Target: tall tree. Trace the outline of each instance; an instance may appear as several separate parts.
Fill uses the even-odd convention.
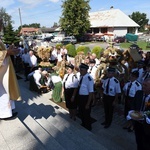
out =
[[[2,19],[3,23],[4,26],[9,25],[7,24],[12,23],[11,17],[7,12],[6,14],[6,10],[2,7],[1,9],[0,7],[0,19]]]
[[[73,35],[77,37],[77,38],[81,36],[89,30],[90,26],[89,16],[89,12],[90,8],[89,3],[90,0],[64,0],[62,6],[63,10],[62,11],[62,18],[61,16],[59,22],[62,29],[68,35]]]
[[[10,44],[15,43],[13,44],[18,44],[20,40],[17,36],[15,31],[14,31],[11,23],[9,23],[4,29],[4,39],[3,37],[4,43]]]
[[[55,21],[52,27],[58,27],[59,26]]]
[[[27,27],[40,28],[40,23],[33,23],[31,24],[26,24],[22,25],[22,27]],[[21,28],[21,26],[19,26],[18,28],[18,32],[20,32]]]
[[[148,24],[149,20],[148,18],[147,20],[147,15],[145,13],[141,13],[138,11],[136,12],[134,12],[130,15],[128,16],[133,20],[138,24],[139,24],[139,27],[140,25],[139,31],[144,31],[144,26]]]

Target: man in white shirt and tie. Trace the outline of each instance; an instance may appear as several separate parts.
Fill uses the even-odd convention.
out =
[[[144,63],[141,59],[137,64],[137,68],[132,69],[132,71],[130,72],[137,71],[139,72],[139,77],[136,79],[141,83],[142,83],[142,79],[144,71],[144,70],[143,66],[144,68]]]
[[[103,99],[104,107],[105,117],[105,121],[100,124],[105,126],[103,127],[106,128],[110,127],[111,123],[112,123],[113,113],[113,108],[118,99],[118,94],[121,93],[121,90],[119,81],[114,77],[115,75],[115,70],[116,72],[115,68],[108,68],[107,72],[107,76],[108,78],[104,80],[102,87],[103,89],[103,97],[102,95]]]

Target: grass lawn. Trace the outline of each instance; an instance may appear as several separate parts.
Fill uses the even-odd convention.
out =
[[[147,46],[147,43],[144,41],[138,41],[137,44],[141,49],[142,47],[142,50],[150,50],[150,46],[149,48],[145,47]],[[131,44],[132,46],[132,43],[121,43],[120,46],[122,48],[129,48]]]

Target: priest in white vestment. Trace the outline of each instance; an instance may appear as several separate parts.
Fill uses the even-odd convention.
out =
[[[15,105],[14,101],[17,100],[17,101],[21,100],[20,92],[19,90],[17,81],[15,73],[12,62],[11,63],[10,55],[15,55],[19,52],[18,50],[13,48],[13,46],[10,46],[10,47],[7,51],[2,41],[0,39],[0,119],[8,119],[12,117],[13,117],[13,115],[12,110],[15,109]]]

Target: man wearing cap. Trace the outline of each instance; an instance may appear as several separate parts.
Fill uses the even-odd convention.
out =
[[[94,81],[94,86],[95,88],[96,77],[96,73],[98,68],[97,67],[95,59],[90,59],[89,63],[89,67],[88,72],[90,74]],[[96,100],[96,92],[94,87],[93,100],[93,105],[92,103],[93,107],[95,105],[97,101]]]
[[[148,78],[150,78],[150,64],[147,64],[146,67],[146,69],[142,77],[142,84],[144,80]]]
[[[103,81],[103,86],[102,84],[103,92],[103,99],[104,107],[105,117],[105,121],[102,123],[100,124],[104,125],[104,128],[108,128],[111,124],[113,116],[113,107],[116,102],[118,99],[118,94],[121,93],[121,90],[119,81],[114,77],[115,75],[115,68],[108,68],[107,72],[107,76],[108,78]]]
[[[144,62],[142,60],[137,63],[137,68],[132,69],[132,71],[130,72],[137,71],[139,72],[139,76],[137,80],[141,83],[142,83],[142,79],[144,71],[143,66],[144,68]]]
[[[87,71],[89,68],[86,64],[82,63],[81,64],[79,67],[80,71],[81,78],[80,76],[79,86],[78,97],[79,112],[80,118],[81,116],[82,123],[81,125],[87,129],[90,130],[92,130],[91,123],[91,118],[90,116],[91,110],[92,96],[94,91],[93,86],[94,88],[94,83],[93,78],[89,75]]]
[[[78,80],[76,76],[73,72],[74,70],[74,66],[71,64],[70,64],[66,66],[67,70],[67,74],[65,74],[63,80],[63,84],[62,93],[64,93],[65,100],[66,102],[66,106],[69,110],[70,118],[74,120],[75,122],[76,118],[77,102],[76,96],[77,92],[78,84]]]
[[[128,114],[128,110],[129,111],[133,109],[134,97],[136,93],[138,90],[142,90],[142,86],[141,85],[137,80],[138,76],[139,78],[139,72],[137,71],[135,71],[131,73],[130,76],[130,81],[125,84],[123,88],[124,93],[125,97],[125,106],[124,111],[125,119]],[[132,122],[131,120],[128,120],[126,125],[122,128],[124,129],[128,129],[128,133],[129,132],[133,131],[133,127]]]
[[[93,59],[92,58],[89,62],[89,67],[88,72],[92,77],[95,81],[96,70],[97,71],[96,61]]]

